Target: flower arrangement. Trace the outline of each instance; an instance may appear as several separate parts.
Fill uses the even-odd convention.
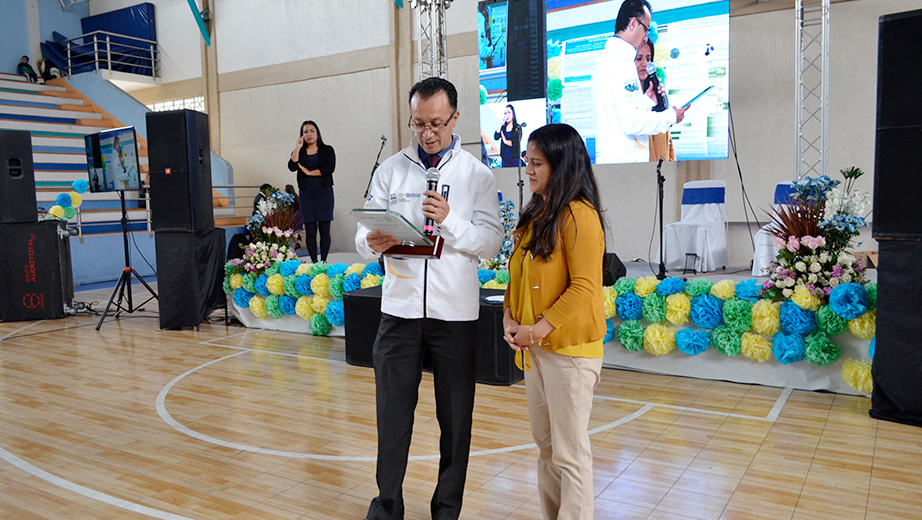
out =
[[[271,186],[262,192],[265,197],[257,203],[256,213],[248,221],[246,226],[253,238],[253,242],[291,246],[295,236],[302,225],[295,203],[294,195],[277,189]]]

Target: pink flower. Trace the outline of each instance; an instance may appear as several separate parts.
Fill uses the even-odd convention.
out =
[[[844,270],[842,269],[840,265],[834,265],[832,269],[832,276],[836,277],[840,277],[844,274]]]
[[[830,287],[827,287],[823,288],[823,291],[827,297],[828,297],[832,290],[832,288]]]
[[[777,249],[785,249],[786,245],[785,241],[780,238],[776,236],[773,236],[771,240],[772,240],[772,245]]]
[[[800,242],[796,236],[790,236],[787,243],[787,249],[791,252],[795,253],[799,251],[800,247]]]

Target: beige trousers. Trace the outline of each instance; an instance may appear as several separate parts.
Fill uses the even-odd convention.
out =
[[[537,465],[539,497],[544,520],[592,520],[594,500],[591,446],[587,429],[593,402],[593,392],[599,382],[602,360],[566,356],[533,348],[529,352],[532,366],[526,373],[526,393],[533,436],[540,451]]]

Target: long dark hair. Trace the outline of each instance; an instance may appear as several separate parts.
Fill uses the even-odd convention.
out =
[[[315,127],[317,134],[317,140],[318,150],[329,146],[325,144],[322,139],[321,132],[318,125],[314,121],[310,120],[306,120],[300,125],[299,130],[299,138],[303,133],[303,127],[309,124]],[[302,147],[302,148],[306,149],[307,143],[305,142]]]
[[[641,45],[641,49],[644,45],[650,48],[650,58],[649,63],[652,63],[655,58],[655,49],[653,43],[648,41]],[[651,77],[652,75],[648,73],[647,78],[641,81],[641,91],[644,92],[648,89],[650,84],[652,81]],[[639,55],[641,51],[637,50]],[[656,72],[653,73],[656,74]]]
[[[510,108],[512,113],[513,118],[512,119],[512,125],[514,131],[518,127],[515,109],[513,105],[512,104],[508,104],[507,103],[506,108]],[[507,124],[504,122],[502,126],[505,127]]]
[[[550,124],[537,129],[530,134],[528,141],[529,145],[534,145],[544,156],[552,171],[543,195],[534,195],[524,208],[520,217],[519,228],[524,229],[528,224],[532,225],[530,243],[525,247],[533,254],[548,260],[556,247],[561,222],[565,212],[569,212],[572,219],[572,211],[569,207],[570,201],[581,200],[596,209],[604,233],[606,226],[601,208],[598,185],[594,176],[590,158],[582,138],[574,128],[566,124]]]

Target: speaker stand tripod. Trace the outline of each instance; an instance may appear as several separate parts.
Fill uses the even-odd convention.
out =
[[[122,224],[125,265],[117,283],[97,325],[96,330],[100,329],[108,314],[110,307],[115,303],[117,309],[113,317],[117,318],[122,312],[131,313],[142,310],[143,305],[154,299],[159,299],[157,295],[136,270],[131,267],[128,237],[128,216],[126,207],[124,190],[119,192],[122,214],[121,224]],[[151,296],[137,307],[133,306],[131,289],[132,275],[150,292]],[[123,300],[127,300],[127,308],[123,304]],[[115,301],[117,295],[119,299]]]

